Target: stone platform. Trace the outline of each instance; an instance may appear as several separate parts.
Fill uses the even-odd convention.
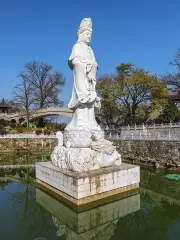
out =
[[[132,165],[123,163],[121,166],[112,166],[107,168],[103,168],[99,170],[95,170],[87,172],[79,173],[61,169],[52,165],[51,162],[42,162],[40,163],[36,163],[36,178],[38,183],[44,187],[68,200],[76,205],[80,205],[95,201],[121,193],[129,191],[135,189],[139,188],[140,176],[140,170],[139,166]]]

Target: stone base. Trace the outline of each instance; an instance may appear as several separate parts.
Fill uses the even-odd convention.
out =
[[[61,169],[52,165],[51,162],[44,162],[40,163],[36,163],[36,177],[38,182],[45,187],[66,199],[72,202],[77,205],[85,204],[91,202],[111,196],[131,190],[139,188],[140,176],[140,170],[139,166],[132,165],[123,163],[121,166],[113,166],[105,168],[99,170],[95,170],[87,172],[79,173]]]

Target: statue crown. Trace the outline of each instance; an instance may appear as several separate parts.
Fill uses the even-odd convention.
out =
[[[86,30],[92,31],[92,22],[91,18],[85,18],[81,21],[78,31],[78,35]]]

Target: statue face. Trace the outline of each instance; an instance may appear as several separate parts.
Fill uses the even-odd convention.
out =
[[[86,30],[80,34],[79,39],[79,40],[88,44],[91,42],[92,36],[92,32],[88,30]]]

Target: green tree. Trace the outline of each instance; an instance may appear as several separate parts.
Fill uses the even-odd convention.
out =
[[[180,120],[180,112],[177,106],[173,103],[169,101],[167,105],[162,113],[156,120],[156,121],[161,122],[167,123],[172,122],[179,122]]]
[[[97,83],[97,89],[98,93],[101,98],[101,109],[100,113],[96,116],[101,124],[106,125],[111,128],[113,127],[117,128],[123,121],[124,123],[124,112],[126,111],[123,106],[124,105],[120,105],[118,99],[117,100],[117,95],[122,95],[123,93],[120,87],[118,89],[116,86],[116,77],[112,75],[105,75],[100,77],[98,82]]]
[[[137,122],[137,113],[140,107],[145,103],[148,107],[148,112],[146,108],[146,112],[150,114],[155,111],[160,112],[164,107],[167,103],[166,96],[166,88],[164,84],[160,81],[158,79],[155,75],[151,75],[143,69],[137,68],[131,63],[123,63],[116,68],[116,76],[101,76],[97,85],[98,92],[102,100],[102,111],[107,114],[108,119],[110,119],[109,114],[113,119],[116,114],[118,121],[124,117],[124,124],[133,124]]]

